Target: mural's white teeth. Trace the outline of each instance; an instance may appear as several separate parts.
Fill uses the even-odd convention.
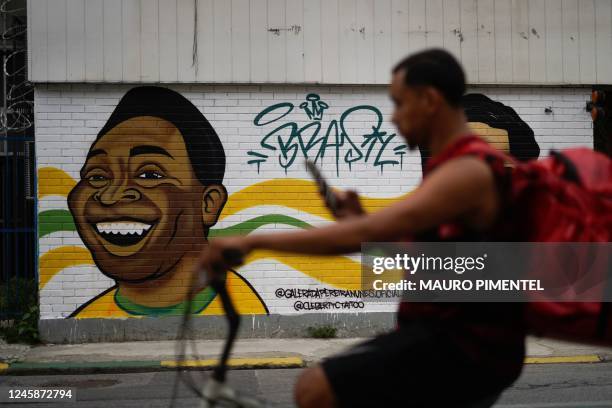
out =
[[[131,234],[142,235],[151,228],[151,226],[153,225],[139,222],[115,222],[111,223],[107,222],[96,223],[96,227],[99,232],[107,234],[115,234],[126,235]]]

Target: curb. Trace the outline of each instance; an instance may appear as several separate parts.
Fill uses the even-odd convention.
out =
[[[174,360],[169,360],[90,362],[76,362],[72,363],[56,362],[32,362],[0,363],[0,375],[31,375],[54,374],[88,374],[144,372],[159,371],[171,371],[176,370],[178,366],[186,370],[211,370],[217,363],[218,359],[204,359],[200,360],[187,360],[180,363]],[[304,368],[307,364],[301,357],[287,357],[235,358],[230,358],[227,363],[229,368],[238,370],[247,369]],[[539,364],[582,364],[607,362],[605,358],[595,354],[588,355],[558,356],[526,357],[524,363],[530,365]]]
[[[0,375],[31,375],[54,374],[80,374],[113,373],[145,372],[156,371],[175,371],[179,366],[186,370],[194,369],[203,370],[210,370],[216,366],[218,360],[214,359],[188,360],[179,363],[173,360],[153,361],[121,361],[99,362],[76,362],[72,363],[56,362],[32,362],[0,363]],[[232,369],[264,369],[287,368],[301,368],[306,366],[304,359],[297,357],[279,357],[267,358],[233,358],[228,360],[228,367]]]

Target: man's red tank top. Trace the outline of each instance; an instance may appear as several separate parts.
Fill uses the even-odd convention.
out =
[[[483,349],[512,351],[515,356],[522,355],[525,330],[523,319],[523,305],[519,303],[452,303],[400,302],[398,314],[398,325],[410,324],[416,321],[435,324],[441,323],[445,327],[450,328],[451,335],[455,336],[458,344],[471,355],[484,358]],[[424,177],[428,176],[433,170],[448,160],[474,153],[466,153],[466,145],[474,143],[482,144],[479,149],[483,152],[490,151],[490,154],[476,154],[488,164],[493,172],[500,195],[504,197],[509,170],[502,156],[491,146],[476,135],[466,135],[453,143],[442,152],[428,161],[424,173]],[[447,223],[413,237],[415,241],[431,242],[444,241],[463,241],[467,242],[484,241],[495,241],[494,237],[501,236],[501,232],[493,228],[485,233],[471,231],[459,223]],[[515,357],[507,361],[514,366],[517,361]],[[499,359],[496,359],[498,369],[504,369],[499,364]],[[499,217],[504,217],[502,210]]]

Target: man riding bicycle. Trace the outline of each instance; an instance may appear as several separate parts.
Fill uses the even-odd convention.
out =
[[[460,103],[465,90],[465,75],[459,63],[446,51],[434,49],[415,54],[400,62],[394,69],[390,91],[394,104],[393,121],[411,149],[420,148],[431,153],[421,185],[403,200],[375,213],[365,214],[354,192],[337,193],[339,222],[325,227],[295,232],[215,239],[203,250],[201,267],[212,272],[236,266],[222,255],[229,249],[245,254],[260,249],[317,255],[334,255],[358,252],[363,242],[388,242],[408,239],[420,241],[482,241],[495,239],[499,221],[503,218],[501,168],[479,157],[468,155],[454,155],[462,144],[474,137]],[[512,384],[519,375],[523,364],[525,330],[522,318],[522,305],[517,303],[400,303],[397,330],[377,337],[304,371],[294,388],[296,401],[299,407],[445,406],[469,406],[477,400],[489,407],[504,389]]]

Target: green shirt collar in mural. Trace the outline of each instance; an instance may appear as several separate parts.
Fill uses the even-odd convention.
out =
[[[133,302],[120,294],[120,289],[118,288],[115,293],[114,298],[117,305],[123,310],[131,315],[150,316],[171,316],[182,315],[189,306],[190,301],[185,301],[174,305],[162,307],[155,307],[140,305]],[[196,295],[191,302],[191,309],[194,314],[198,314],[204,310],[212,301],[216,295],[216,293],[211,287],[207,287]]]

